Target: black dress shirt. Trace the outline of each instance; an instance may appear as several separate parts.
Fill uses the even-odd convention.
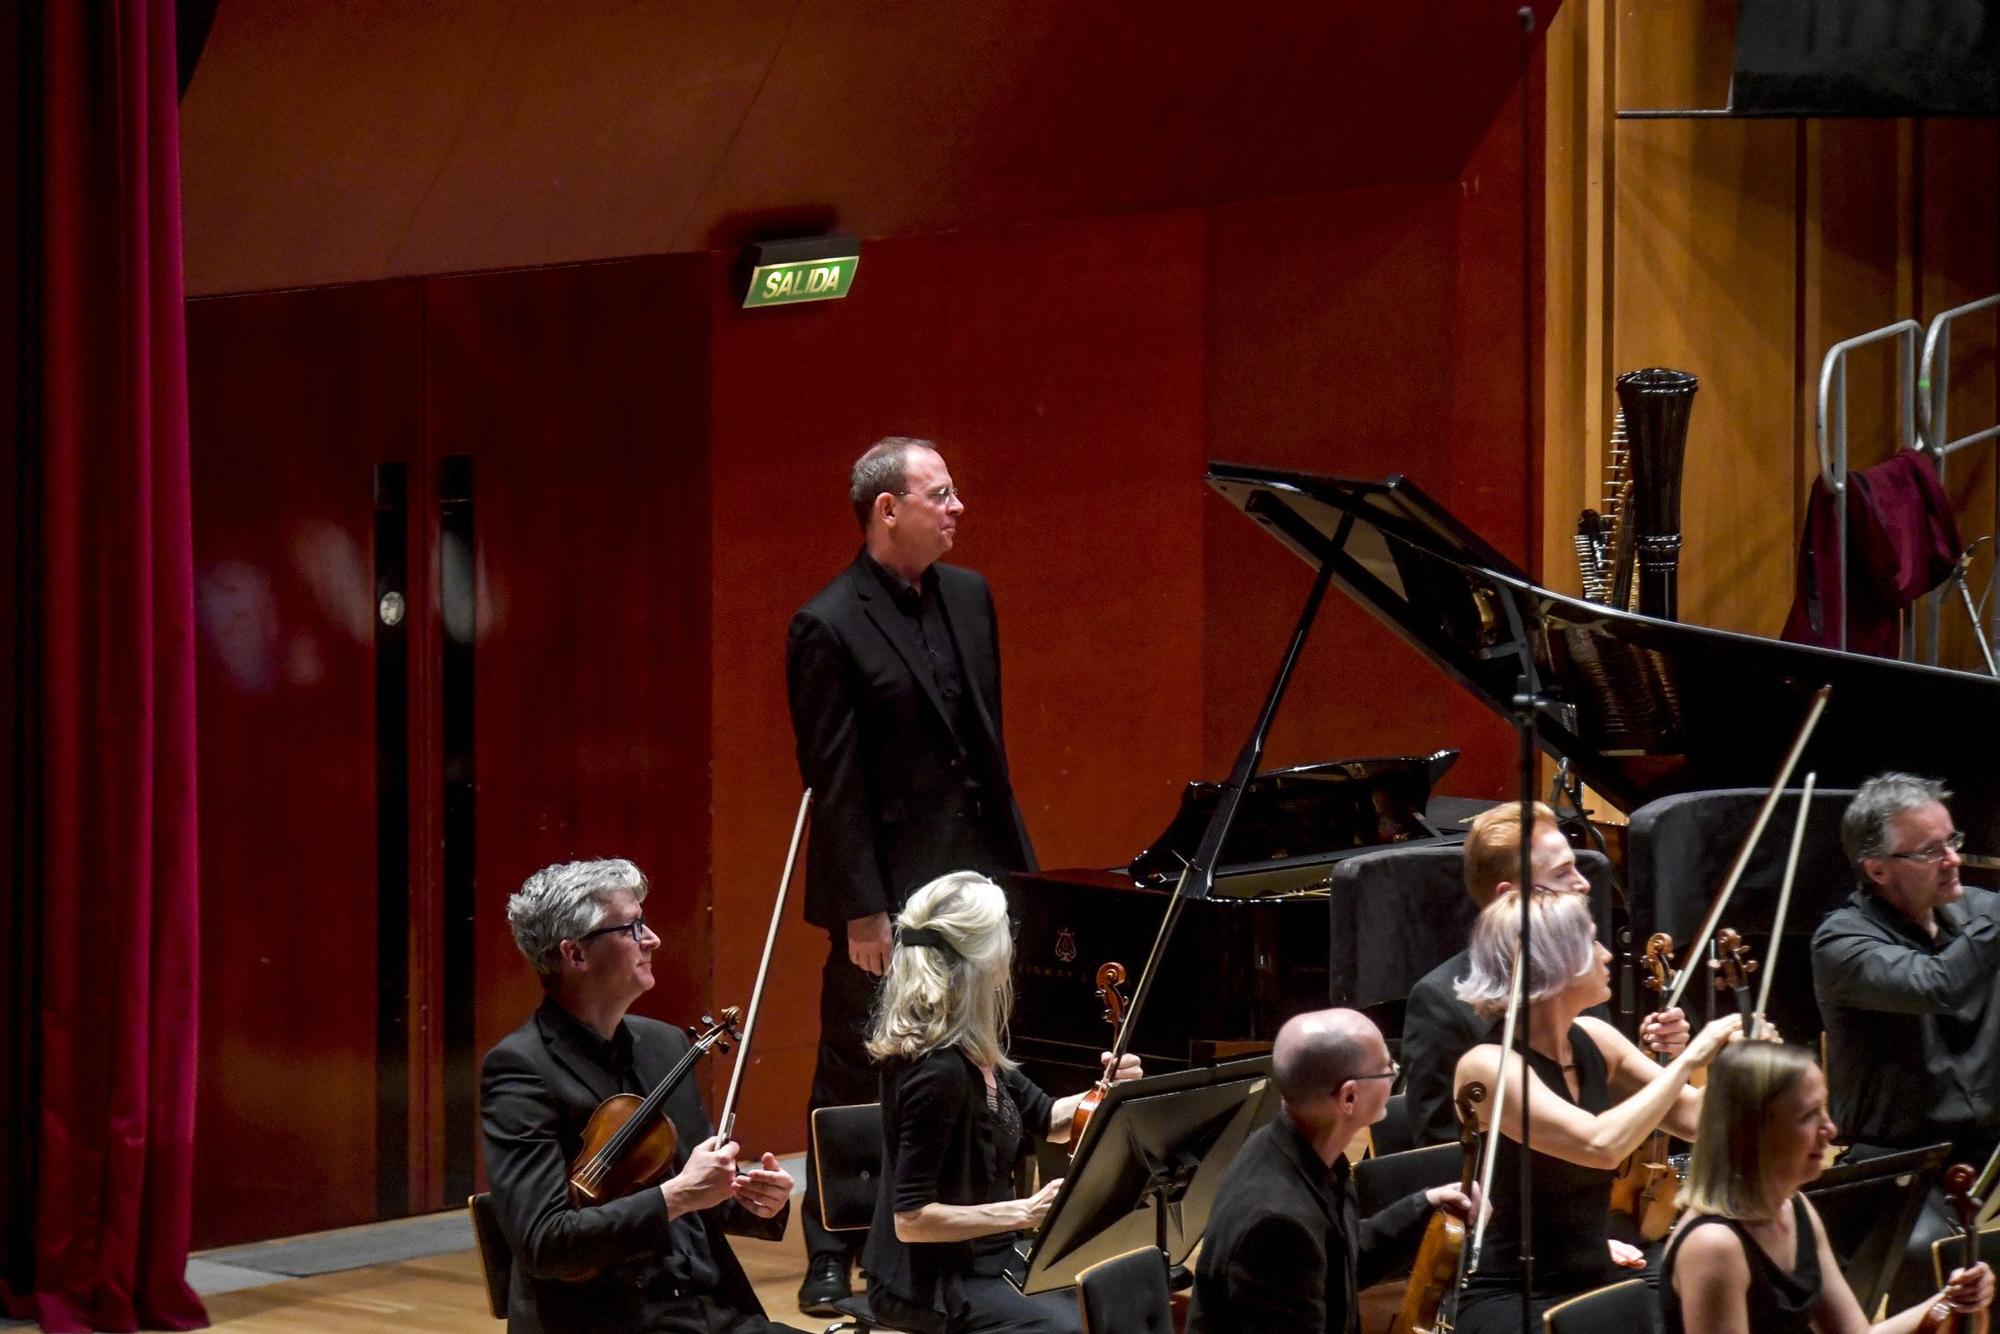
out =
[[[1282,1114],[1248,1138],[1221,1183],[1204,1238],[1186,1327],[1189,1334],[1352,1334],[1359,1329],[1358,1292],[1410,1261],[1430,1210],[1423,1192],[1414,1193],[1363,1220],[1358,1217],[1344,1156],[1329,1167]]]
[[[1962,901],[1937,908],[1934,937],[1868,889],[1858,889],[1819,924],[1812,941],[1813,983],[1827,1034],[1830,1111],[1845,1135],[1859,1144],[1889,1148],[1914,1147],[1949,1139],[1964,1153],[1990,1151],[2000,1124],[2000,894],[1967,886]]]

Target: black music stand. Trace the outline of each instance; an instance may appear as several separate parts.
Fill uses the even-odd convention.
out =
[[[1261,1057],[1115,1084],[1089,1122],[1054,1205],[1032,1243],[1020,1289],[1028,1295],[1073,1286],[1082,1269],[1146,1245],[1158,1246],[1172,1266],[1181,1266],[1202,1236],[1224,1173],[1251,1132],[1271,1120],[1280,1102],[1269,1056]]]
[[[1802,1191],[1818,1211],[1833,1253],[1841,1258],[1848,1283],[1865,1312],[1874,1310],[1882,1294],[1890,1289],[1923,1205],[1951,1151],[1947,1143],[1859,1160],[1850,1159],[1828,1168]]]

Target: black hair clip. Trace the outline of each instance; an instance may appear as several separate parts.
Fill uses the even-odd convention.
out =
[[[953,958],[962,957],[942,933],[932,928],[918,927],[909,927],[898,930],[897,939],[899,944],[913,946],[923,946],[937,949],[949,957]]]

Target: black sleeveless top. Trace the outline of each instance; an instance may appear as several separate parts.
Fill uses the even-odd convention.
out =
[[[1787,1274],[1737,1221],[1713,1215],[1697,1215],[1678,1229],[1665,1252],[1658,1291],[1664,1334],[1685,1334],[1680,1300],[1672,1284],[1677,1251],[1688,1234],[1705,1225],[1723,1225],[1736,1233],[1748,1260],[1750,1280],[1746,1293],[1747,1327],[1759,1334],[1812,1334],[1811,1315],[1819,1300],[1822,1284],[1816,1236],[1803,1200],[1795,1196],[1793,1206],[1798,1247],[1797,1270]]]
[[[1607,1242],[1613,1170],[1588,1168],[1536,1151],[1532,1185],[1534,1288],[1537,1297],[1567,1297],[1629,1276],[1611,1262]],[[1491,1193],[1492,1207],[1478,1272],[1467,1285],[1465,1298],[1473,1303],[1482,1293],[1499,1293],[1516,1301],[1520,1288],[1520,1145],[1503,1134],[1499,1139]],[[1567,1033],[1577,1069],[1579,1092],[1573,1104],[1594,1115],[1612,1106],[1605,1060],[1584,1029],[1574,1023]],[[1571,1100],[1561,1063],[1530,1049],[1526,1061],[1545,1087],[1534,1089],[1531,1098],[1554,1096]],[[1487,1040],[1498,1044],[1498,1030]]]

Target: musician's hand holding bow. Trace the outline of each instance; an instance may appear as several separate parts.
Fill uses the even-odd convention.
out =
[[[661,1189],[666,1200],[670,1218],[710,1208],[727,1200],[736,1192],[738,1145],[733,1141],[723,1141],[718,1137],[711,1137],[694,1148],[680,1172],[663,1184]]]
[[[1969,1312],[1987,1309],[1992,1304],[1995,1288],[1993,1272],[1986,1263],[1982,1262],[1972,1267],[1953,1270],[1941,1297],[1957,1311]]]
[[[762,1156],[761,1164],[737,1175],[733,1182],[734,1197],[743,1208],[760,1218],[771,1218],[780,1212],[790,1199],[795,1180],[781,1166],[774,1154],[767,1152]]]
[[[1428,1189],[1425,1193],[1426,1200],[1433,1209],[1441,1209],[1469,1222],[1475,1217],[1478,1187],[1475,1183],[1468,1192],[1454,1183]]]
[[[1121,1058],[1117,1068],[1114,1072],[1110,1066],[1111,1056],[1109,1052],[1100,1052],[1100,1064],[1109,1083],[1119,1083],[1144,1077],[1139,1056],[1127,1052]]]
[[[1740,1015],[1731,1014],[1712,1020],[1701,1029],[1689,1043],[1685,1053],[1693,1066],[1699,1068],[1706,1067],[1727,1043],[1741,1038],[1743,1025]]]
[[[1640,1024],[1641,1047],[1670,1058],[1678,1055],[1689,1043],[1691,1030],[1684,1012],[1679,1006],[1647,1015]]]

